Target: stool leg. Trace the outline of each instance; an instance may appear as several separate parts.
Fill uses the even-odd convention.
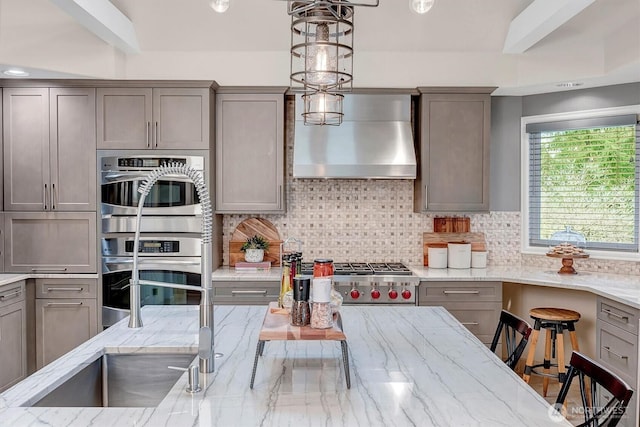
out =
[[[543,365],[543,371],[546,375],[543,378],[543,397],[546,397],[549,383],[549,377],[551,364],[551,351],[552,331],[547,328],[545,338],[545,345]]]
[[[557,338],[558,345],[557,352],[558,376],[559,382],[564,383],[566,379],[565,351],[564,350],[564,336],[561,328],[559,335],[558,333]],[[562,328],[562,326],[559,327]]]
[[[574,322],[569,322],[567,325],[567,329],[569,332],[570,339],[573,351],[580,351],[578,341],[577,335],[575,331],[575,326]],[[585,393],[587,397],[588,402],[592,402],[591,395],[590,378],[585,377]]]
[[[348,355],[348,346],[346,340],[342,340],[341,343],[342,354],[344,366],[347,389],[350,389],[351,385],[351,384]]]
[[[532,332],[530,345],[528,354],[525,365],[523,376],[524,381],[528,384],[530,380],[531,372],[534,360],[535,353],[535,349],[537,344],[541,324],[539,319],[535,319],[534,328]]]
[[[250,384],[250,388],[253,389],[256,372],[259,355],[261,355],[264,344],[265,341],[259,340],[257,344],[253,367]]]

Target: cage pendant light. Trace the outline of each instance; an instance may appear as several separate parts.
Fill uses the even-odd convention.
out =
[[[292,17],[291,32],[291,89],[303,91],[304,109],[302,113],[305,124],[316,125],[339,125],[342,121],[342,93],[352,90],[353,46],[353,7],[328,1],[293,2],[290,11]]]

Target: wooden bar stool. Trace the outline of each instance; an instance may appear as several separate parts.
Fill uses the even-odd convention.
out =
[[[531,338],[531,343],[525,365],[523,379],[529,384],[531,374],[543,375],[543,396],[546,397],[550,377],[557,378],[560,383],[564,383],[566,376],[566,371],[564,345],[564,331],[568,330],[573,351],[579,351],[578,339],[575,330],[575,324],[581,317],[580,313],[572,310],[559,308],[534,308],[530,310],[530,316],[535,321],[533,331]],[[534,361],[535,351],[541,327],[546,329],[544,357],[543,363],[534,365]],[[552,366],[557,366],[557,375],[549,373]],[[543,373],[537,372],[535,368],[543,367]],[[551,359],[557,359],[555,363],[551,363]]]

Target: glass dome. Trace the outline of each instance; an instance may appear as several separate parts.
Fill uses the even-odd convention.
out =
[[[565,230],[556,232],[551,235],[551,240],[559,242],[565,242],[574,244],[574,246],[584,246],[586,242],[585,236],[581,233],[575,231],[569,226],[565,226]]]

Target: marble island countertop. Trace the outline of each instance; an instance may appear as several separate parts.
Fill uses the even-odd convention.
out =
[[[556,270],[515,266],[492,266],[481,269],[476,268],[468,269],[435,269],[422,266],[409,266],[415,275],[425,282],[434,281],[495,281],[510,282],[538,286],[543,286],[566,289],[581,290],[612,299],[640,310],[640,276],[611,274],[582,271],[574,275],[558,274]],[[222,267],[213,272],[213,281],[280,281],[281,268],[272,268],[267,272],[237,272],[231,267]]]
[[[143,329],[129,329],[123,320],[45,367],[0,396],[0,424],[14,426],[213,426],[269,426],[282,425],[311,426],[461,426],[559,426],[547,414],[548,404],[447,312],[442,307],[343,307],[341,312],[349,346],[352,388],[346,389],[339,343],[332,341],[268,341],[258,365],[254,389],[248,388],[258,336],[267,306],[219,306],[215,308],[215,351],[224,355],[216,361],[215,373],[202,375],[203,391],[193,395],[185,393],[187,374],[183,375],[159,406],[154,408],[60,408],[26,407],[104,353],[195,351],[197,342],[197,306],[148,306],[143,308]]]

